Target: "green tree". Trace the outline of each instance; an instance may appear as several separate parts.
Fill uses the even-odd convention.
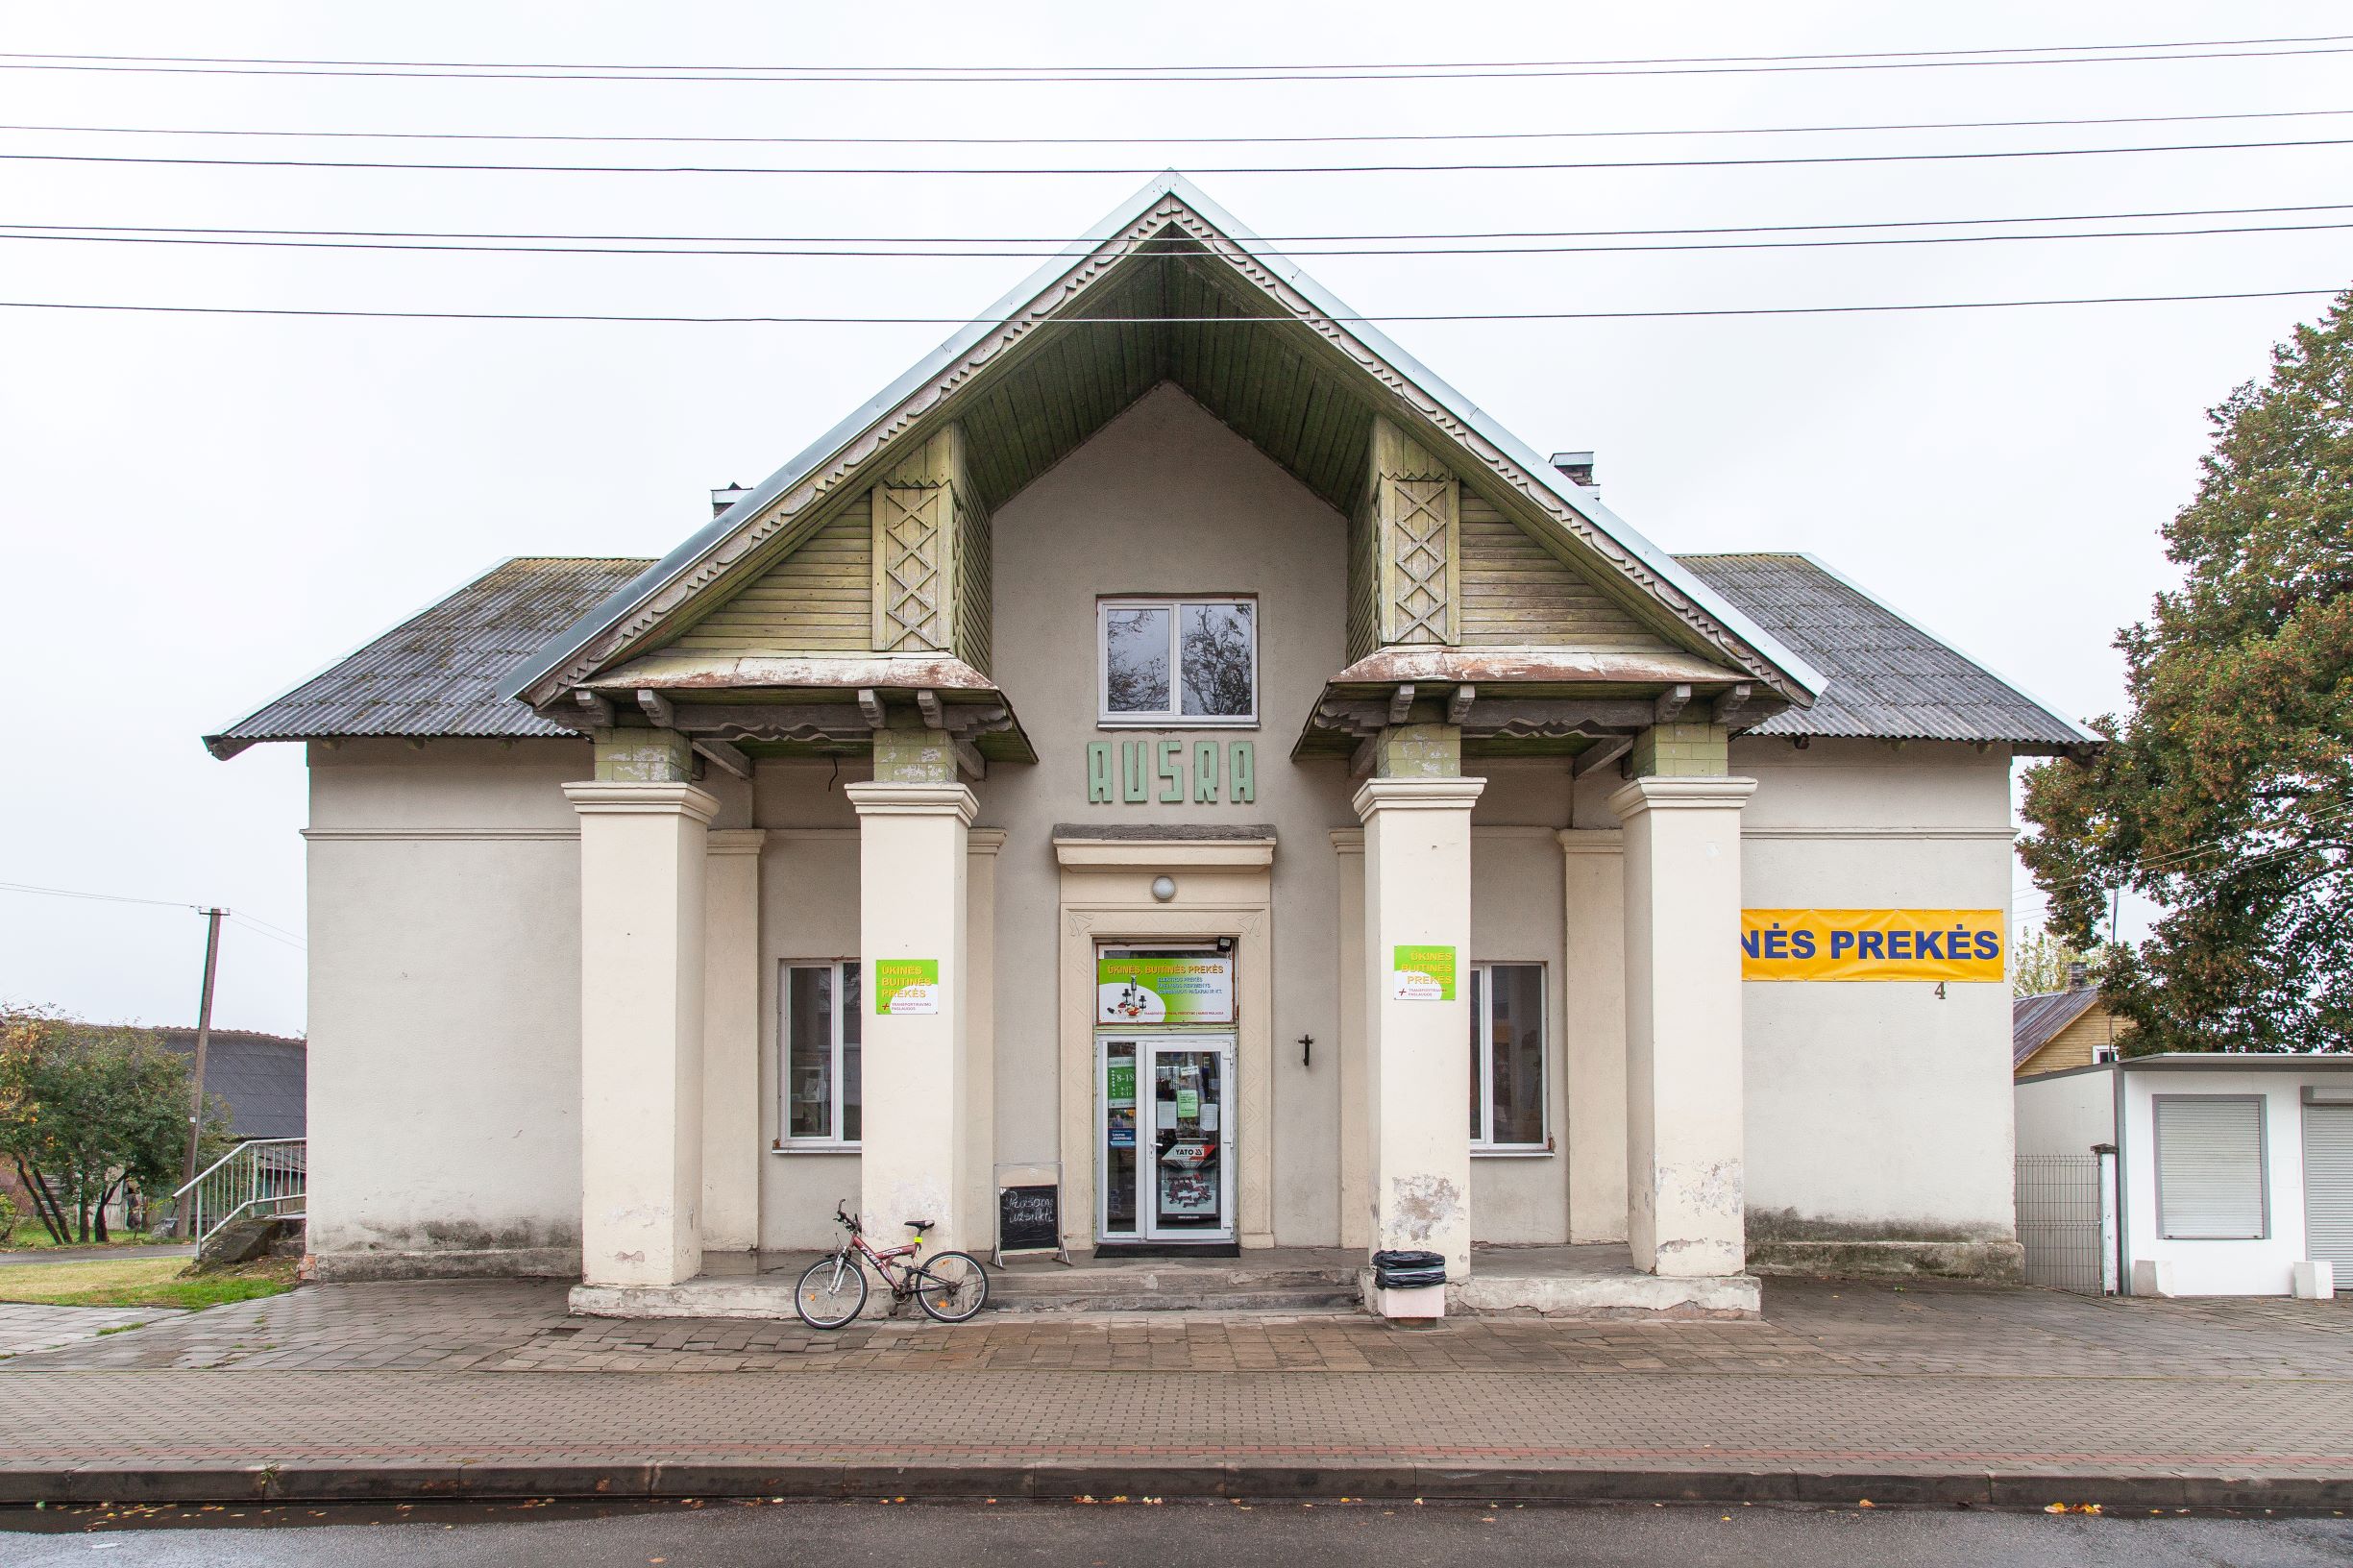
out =
[[[2106,943],[2096,943],[2088,947],[2077,947],[2047,928],[2026,928],[2013,941],[2008,966],[2015,996],[2045,994],[2070,989],[2073,965],[2085,965],[2087,979],[2096,984],[2101,981],[2108,957]]]
[[[2049,925],[2065,940],[2087,944],[2118,886],[2147,895],[2163,909],[2146,940],[2117,951],[2102,979],[2107,1001],[2137,1025],[2135,1050],[2343,1050],[2353,1045],[2353,290],[2274,351],[2269,378],[2241,386],[2209,414],[2216,432],[2196,496],[2164,529],[2169,558],[2183,569],[2182,586],[2158,596],[2149,618],[2120,632],[2131,709],[2095,723],[2111,743],[2090,760],[2052,760],[2027,773],[2024,814],[2039,829],[2020,852],[2050,898]]]
[[[126,1188],[149,1197],[175,1189],[184,1153],[190,1088],[188,1063],[146,1030],[77,1023],[44,1011],[0,1011],[0,1155],[9,1158],[31,1194],[37,1216],[56,1241],[107,1239],[106,1206]],[[208,1097],[205,1144],[216,1151],[227,1143],[228,1109],[216,1095]]]

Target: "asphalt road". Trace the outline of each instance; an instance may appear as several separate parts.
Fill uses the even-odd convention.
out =
[[[906,1563],[1068,1565],[1072,1568],[1409,1568],[1482,1560],[1573,1565],[1786,1563],[1809,1568],[2113,1564],[2134,1568],[2343,1564],[2353,1560],[2353,1518],[2096,1517],[1947,1511],[1619,1507],[1561,1508],[1270,1504],[1047,1505],[716,1504],[607,1512],[560,1504],[397,1507],[0,1512],[0,1560],[18,1568],[59,1565],[329,1565],[332,1568],[460,1564],[512,1568],[810,1564],[815,1568],[903,1568]]]

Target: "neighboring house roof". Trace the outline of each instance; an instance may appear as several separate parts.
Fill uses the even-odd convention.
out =
[[[2069,991],[2017,997],[2013,1001],[2013,1066],[2015,1070],[2095,1006],[2100,1000],[2098,988],[2090,986]]]
[[[206,1090],[226,1100],[231,1112],[233,1135],[238,1139],[299,1139],[306,1137],[306,1041],[258,1032],[217,1029],[211,1030],[207,1047]],[[167,1048],[184,1056],[193,1055],[196,1034],[194,1028],[161,1028],[154,1031]]]
[[[2029,754],[2061,752],[2101,740],[1808,555],[1797,551],[1680,555],[1678,560],[1828,678],[1810,709],[1789,708],[1755,724],[1750,733],[1778,736],[1855,737],[2003,743]]]
[[[374,736],[568,737],[576,733],[547,722],[523,703],[498,695],[499,681],[550,636],[648,568],[643,558],[512,558],[205,742],[215,757],[226,759],[257,742]]]
[[[548,639],[653,563],[641,558],[530,557],[509,560],[206,743],[225,758],[258,741],[341,737],[572,736],[500,691],[501,678]],[[1755,726],[1755,734],[1999,741],[2028,751],[2054,750],[2095,739],[1805,555],[1785,553],[1680,555],[1676,559],[1740,605],[1773,638],[1834,675],[1811,710],[1789,710]]]

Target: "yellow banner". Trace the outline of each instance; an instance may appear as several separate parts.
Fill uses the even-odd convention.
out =
[[[1741,939],[1743,979],[1756,981],[2001,981],[2005,978],[2002,913],[1998,910],[1909,909],[1744,909]]]

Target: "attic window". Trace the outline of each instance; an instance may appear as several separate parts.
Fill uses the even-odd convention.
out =
[[[1244,598],[1183,599],[1120,598],[1098,602],[1099,718],[1105,727],[1250,727],[1257,723],[1256,600]]]

